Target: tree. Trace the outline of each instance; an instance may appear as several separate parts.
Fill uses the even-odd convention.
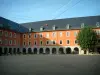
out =
[[[89,50],[94,48],[97,44],[97,35],[95,31],[90,27],[85,27],[83,28],[79,31],[77,38],[78,42],[78,43],[83,50],[89,51]]]

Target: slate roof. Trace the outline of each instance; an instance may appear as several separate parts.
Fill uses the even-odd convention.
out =
[[[19,24],[9,20],[2,17],[0,17],[0,27],[5,29],[9,29],[8,27],[10,26],[10,29],[13,30],[17,32],[19,32],[23,33],[28,31],[29,30],[25,27]]]
[[[80,17],[70,18],[60,19],[52,20],[40,21],[34,22],[22,23],[21,25],[26,27],[27,28],[33,28],[35,32],[36,31],[40,31],[40,27],[46,24],[48,24],[47,30],[52,30],[52,26],[55,25],[58,27],[58,30],[62,30],[66,29],[66,25],[68,24],[72,26],[71,28],[73,29],[77,29],[81,27],[81,23],[85,23],[83,24],[91,26],[94,27],[96,27],[96,22],[100,22],[100,15],[98,16],[94,16]]]

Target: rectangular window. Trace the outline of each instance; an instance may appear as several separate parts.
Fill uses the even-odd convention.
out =
[[[79,43],[78,42],[78,40],[75,40],[75,44]]]
[[[28,42],[29,47],[31,44],[31,42]]]
[[[34,45],[37,45],[37,41],[34,41]]]
[[[0,39],[0,44],[2,44],[2,39]]]
[[[46,38],[49,38],[49,33],[47,33],[46,36]]]
[[[24,33],[23,38],[25,38],[26,37]]]
[[[53,40],[53,44],[56,44],[56,41]]]
[[[37,38],[37,34],[34,34],[34,38]]]
[[[42,43],[44,42],[40,41],[40,45],[44,44]]]
[[[40,33],[40,38],[42,38],[42,33]]]
[[[55,37],[56,35],[55,31],[54,33],[53,31],[52,36]]]
[[[77,35],[77,31],[75,31],[74,34],[75,38]]]
[[[24,47],[26,44],[24,41],[23,43]]]
[[[70,36],[70,32],[68,30],[66,33],[67,38],[68,37]]]
[[[16,38],[16,33],[14,33],[14,38]]]
[[[31,34],[29,34],[29,38],[31,38]]]
[[[5,37],[8,37],[8,33],[9,32],[5,31]]]
[[[49,43],[48,39],[46,42],[47,46]]]
[[[62,44],[62,40],[60,40],[60,44]]]
[[[16,40],[14,40],[14,45],[16,45]]]
[[[1,29],[0,31],[0,36],[4,35],[3,34],[3,31]]]
[[[70,42],[71,41],[67,40],[67,44],[70,44]]]
[[[12,45],[12,40],[10,40],[9,43],[9,45]]]
[[[11,33],[10,31],[9,36],[12,37],[12,32]]]
[[[60,37],[62,37],[62,32],[60,32]]]

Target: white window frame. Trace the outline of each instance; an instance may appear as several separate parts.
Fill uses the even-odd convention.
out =
[[[62,45],[63,44],[63,40],[59,40],[59,44]],[[60,44],[60,41],[62,41],[62,44]]]
[[[35,39],[34,41],[34,45],[36,45],[37,45],[37,41]],[[35,43],[36,43],[36,44],[35,44]]]
[[[53,32],[52,35],[52,37],[56,37],[56,32]]]
[[[41,39],[40,41],[40,45],[44,45],[43,44],[43,41]],[[42,41],[42,44],[41,43]]]
[[[9,40],[9,45],[12,45],[12,40]]]
[[[66,37],[70,37],[70,31],[67,31],[66,33]],[[67,34],[68,34],[68,35],[67,36]]]
[[[77,31],[74,31],[74,35],[75,37],[79,34],[78,33]]]
[[[66,42],[67,45],[70,45],[70,40],[68,39],[67,38]],[[67,42],[69,40],[69,44]]]
[[[49,38],[49,33],[46,33],[46,38]]]
[[[47,40],[46,43],[47,46],[48,45],[50,44],[49,40],[48,40]],[[48,43],[48,44],[47,43],[47,41],[49,42]]]
[[[79,44],[77,43],[79,42],[75,43],[76,40],[77,42],[76,38],[74,41],[74,44]]]
[[[43,36],[43,34],[41,33],[39,35],[41,39]]]
[[[62,32],[59,32],[60,36],[61,38],[62,36]]]

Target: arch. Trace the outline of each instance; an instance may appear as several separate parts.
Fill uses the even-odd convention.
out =
[[[5,56],[8,52],[8,48],[5,47],[4,50],[4,54]]]
[[[34,54],[37,54],[37,48],[34,48]]]
[[[97,47],[97,51],[100,55],[100,47]]]
[[[2,54],[2,47],[0,47],[0,57]]]
[[[66,54],[71,54],[71,48],[69,47],[67,48],[66,49]]]
[[[57,50],[56,52],[56,48],[52,48],[52,54],[56,54]]]
[[[26,54],[26,48],[23,48],[23,54]]]
[[[32,49],[30,48],[28,48],[28,54],[32,54]]]
[[[43,54],[43,48],[40,48],[39,50],[39,54]]]
[[[14,48],[13,51],[14,54],[16,54],[16,48]]]
[[[79,54],[79,48],[75,47],[74,50],[74,54]]]
[[[17,54],[20,54],[20,50],[21,49],[17,48]]]
[[[59,54],[64,54],[64,51],[62,47],[60,48],[59,49]]]
[[[50,49],[48,48],[45,49],[46,54],[50,54]]]
[[[9,48],[9,54],[12,54],[12,48]]]

